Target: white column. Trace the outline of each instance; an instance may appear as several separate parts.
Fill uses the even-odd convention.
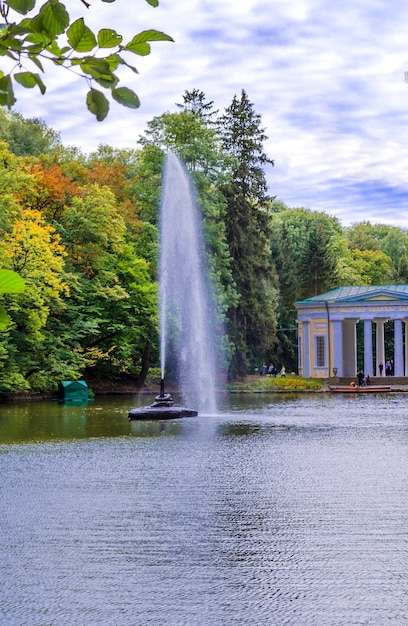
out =
[[[343,336],[344,340],[343,344],[344,352],[344,369],[343,376],[352,377],[356,377],[357,371],[357,353],[356,348],[357,344],[356,337],[356,325],[359,320],[357,319],[345,319],[343,322]]]
[[[364,373],[372,378],[373,374],[373,356],[372,333],[372,324],[371,320],[364,320]]]
[[[381,376],[379,375],[385,376],[385,356],[384,333],[384,327],[385,319],[375,319],[376,327],[376,371],[375,376]],[[381,363],[383,364],[383,369],[380,375],[379,364]]]
[[[403,350],[403,342],[402,323],[402,319],[395,319],[394,322],[394,376],[404,376]]]
[[[342,378],[344,369],[343,362],[343,327],[342,320],[336,320],[332,321],[333,335],[333,367],[337,369],[337,376]],[[330,376],[331,376],[333,372],[329,372]]]
[[[406,377],[408,374],[408,320],[404,318],[403,323],[404,321],[405,333],[405,344],[404,363],[404,369]]]
[[[303,375],[306,379],[310,377],[310,321],[304,321],[303,324]]]

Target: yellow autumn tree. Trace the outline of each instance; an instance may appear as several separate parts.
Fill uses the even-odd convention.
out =
[[[64,261],[64,249],[60,242],[60,238],[51,225],[46,223],[38,210],[20,207],[19,214],[15,217],[10,231],[3,236],[0,257],[2,267],[16,271],[25,281],[26,289],[24,295],[14,301],[11,309],[29,333],[35,334],[37,339],[41,339],[41,329],[46,323],[51,307],[62,306],[61,295],[68,295],[68,288],[63,277]]]

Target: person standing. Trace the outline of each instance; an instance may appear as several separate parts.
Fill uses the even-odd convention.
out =
[[[382,361],[379,364],[379,375],[382,376],[383,374],[383,366],[384,368]]]
[[[280,373],[281,377],[287,378],[286,377],[286,370],[284,366],[282,365]]]
[[[360,370],[357,375],[358,380],[358,384],[359,386],[363,386],[364,384],[364,372],[361,370]]]

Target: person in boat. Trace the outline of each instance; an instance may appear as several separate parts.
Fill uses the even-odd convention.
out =
[[[358,384],[359,386],[363,386],[364,384],[364,372],[361,370],[360,370],[357,375],[358,380]]]
[[[370,384],[371,386],[371,380],[369,375],[367,374],[366,378],[365,379],[365,385],[369,386]]]

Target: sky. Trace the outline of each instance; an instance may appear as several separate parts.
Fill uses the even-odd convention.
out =
[[[133,89],[141,99],[141,107],[135,111],[113,103],[106,121],[98,122],[85,106],[87,84],[71,73],[47,66],[43,79],[47,86],[46,94],[16,86],[17,103],[15,109],[27,117],[39,117],[60,134],[64,144],[77,146],[88,155],[103,142],[118,148],[135,148],[149,121],[165,112],[176,112],[186,90],[199,89],[221,114],[244,89],[268,137],[263,149],[276,164],[265,171],[270,194],[290,207],[302,207],[336,216],[344,227],[364,220],[408,228],[408,83],[404,80],[408,67],[408,3],[393,3],[383,0],[285,0],[162,0],[156,9],[141,0],[91,1],[89,10],[78,0],[66,0],[65,4],[72,18],[83,15],[91,30],[109,26],[129,40],[140,31],[153,28],[171,35],[175,42],[154,42],[150,56],[127,57],[140,73],[122,73],[120,83]]]

